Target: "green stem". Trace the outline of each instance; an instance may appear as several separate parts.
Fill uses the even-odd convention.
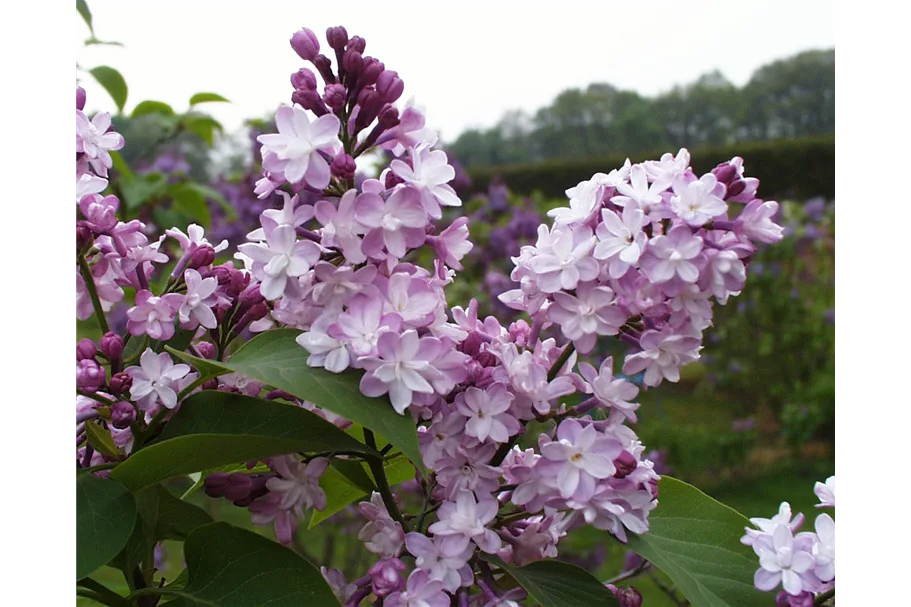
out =
[[[198,379],[182,390],[177,396],[178,402],[180,401],[196,388],[207,382],[210,378],[206,377],[205,375],[201,375]]]
[[[106,334],[110,331],[106,320],[91,270],[84,256],[80,255],[76,257],[78,265],[87,290],[89,293],[93,306],[102,334]]]
[[[829,590],[816,596],[814,602],[814,606],[818,607],[823,605],[831,598],[835,596],[835,589],[833,588]]]
[[[408,527],[403,517],[396,504],[387,478],[383,466],[383,460],[372,457],[368,457],[367,461],[376,482],[378,490],[391,517],[402,525],[403,528],[407,533]],[[364,427],[364,438],[367,445],[373,449],[377,448],[376,440],[372,431]]]
[[[563,350],[558,358],[548,372],[547,378],[549,382],[554,380],[569,358],[575,351],[575,347],[573,342],[570,342]]]
[[[99,395],[93,393],[89,393],[82,390],[77,389],[77,394],[89,398],[107,406],[113,406],[115,403],[115,401]]]
[[[172,596],[178,596],[176,597],[186,596],[186,593],[179,590],[166,588],[167,587],[151,587],[149,588],[143,588],[135,591],[127,597],[126,597],[128,601],[144,596],[153,596],[157,595]]]
[[[77,595],[85,596],[111,607],[127,607],[129,604],[126,598],[118,594],[96,581],[90,578],[85,578],[77,582],[77,586],[81,586],[84,590],[80,592],[81,588],[77,588]]]

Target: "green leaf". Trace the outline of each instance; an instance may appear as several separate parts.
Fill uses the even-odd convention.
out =
[[[229,220],[233,220],[237,218],[235,209],[222,194],[213,188],[197,182],[187,182],[186,186],[191,188],[200,193],[208,199],[212,200],[222,208]]]
[[[118,108],[118,111],[122,112],[127,100],[128,94],[128,90],[126,82],[120,72],[115,69],[108,66],[99,66],[88,70],[92,75],[111,96]]]
[[[166,116],[174,116],[174,111],[172,107],[164,102],[152,100],[145,100],[137,104],[131,114],[131,118],[136,118],[152,114],[158,114]]]
[[[378,456],[377,452],[352,438],[324,419],[299,407],[227,392],[208,390],[194,394],[183,402],[179,411],[170,419],[161,436],[112,470],[111,476],[133,490],[150,485],[167,478],[231,463],[296,452],[353,451],[369,456]]]
[[[216,364],[224,370],[211,376],[227,372],[237,372],[308,401],[377,432],[401,450],[419,467],[423,467],[415,426],[411,417],[397,414],[386,397],[372,398],[363,395],[359,390],[360,372],[350,369],[337,375],[320,368],[313,368],[307,365],[308,352],[294,341],[301,331],[293,329],[276,329],[260,334],[239,348],[228,361]],[[207,367],[217,366],[213,361],[207,361]],[[188,357],[180,356],[186,361]]]
[[[200,103],[215,102],[226,102],[230,103],[228,99],[216,93],[206,92],[201,92],[193,95],[190,99],[190,105],[192,106]]]
[[[85,46],[98,45],[102,45],[117,46],[124,47],[123,43],[116,41],[105,41],[97,39],[94,36],[84,41]]]
[[[175,208],[185,213],[192,219],[192,223],[198,223],[207,228],[211,223],[211,214],[204,194],[184,183],[179,183],[169,187],[169,192],[173,199]]]
[[[223,130],[222,124],[210,116],[202,114],[187,114],[184,118],[183,122],[185,129],[196,135],[209,144],[210,146],[214,144],[215,133]]]
[[[94,570],[108,562],[119,553],[131,535],[136,519],[136,508],[133,497],[125,487],[117,481],[98,477],[86,472],[77,472],[76,484],[77,572],[77,581],[90,575]]]
[[[118,151],[109,151],[112,160],[113,168],[119,175],[122,179],[131,180],[134,178],[134,174],[122,156]]]
[[[96,451],[112,458],[116,459],[120,459],[122,455],[114,443],[110,433],[99,425],[93,422],[89,421],[85,423],[86,438],[89,445]]]
[[[181,589],[169,589],[164,594],[176,596],[177,600],[167,603],[171,607],[186,607],[202,605],[213,607],[248,607],[252,605],[268,605],[272,607],[299,607],[303,605],[338,606],[339,602],[318,570],[291,550],[257,534],[219,522],[198,528],[188,538],[185,545],[185,555],[189,574],[186,585]]]
[[[128,209],[132,210],[138,208],[149,200],[159,195],[165,191],[167,184],[167,177],[161,173],[154,172],[143,175],[137,175],[132,179],[123,181],[121,185],[125,200]]]
[[[695,607],[761,607],[769,604],[769,594],[757,590],[753,584],[753,577],[759,563],[751,548],[743,545],[739,540],[749,522],[743,515],[710,497],[694,487],[671,477],[663,477],[659,482],[659,506],[649,514],[649,532],[640,536],[630,535],[627,547],[652,562],[671,578],[682,593]]]
[[[611,591],[585,570],[575,565],[553,560],[543,560],[521,567],[506,564],[496,557],[484,556],[485,560],[495,564],[506,571],[543,607],[596,607],[617,605],[616,599]]]
[[[175,496],[158,484],[157,488],[159,500],[158,516],[155,528],[155,534],[156,540],[172,539],[179,540],[185,540],[195,529],[213,522],[211,516],[202,509]]]
[[[88,27],[94,39],[93,20],[91,12],[85,0],[76,0],[76,5],[77,11],[83,19]]]

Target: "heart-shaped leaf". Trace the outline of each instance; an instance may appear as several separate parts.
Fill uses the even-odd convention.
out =
[[[108,66],[99,66],[88,70],[92,75],[110,95],[117,106],[118,111],[122,112],[127,100],[128,94],[128,90],[126,82],[120,72],[115,69]]]
[[[77,472],[76,483],[77,563],[77,580],[87,577],[96,569],[105,564],[118,554],[131,535],[136,519],[136,508],[133,497],[123,485],[115,480],[102,478],[86,472]]]
[[[506,571],[543,607],[600,607],[617,605],[616,599],[611,591],[584,569],[568,563],[552,560],[542,560],[520,567],[505,564],[498,558],[485,556],[485,559],[499,566]]]

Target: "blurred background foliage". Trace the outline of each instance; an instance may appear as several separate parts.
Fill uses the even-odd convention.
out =
[[[474,247],[449,293],[451,305],[463,305],[477,297],[483,311],[507,322],[516,318],[495,296],[513,287],[508,275],[521,245],[532,243],[548,209],[567,204],[562,192],[594,174],[620,166],[627,157],[636,162],[687,146],[693,154],[693,166],[701,173],[736,155],[744,157],[747,175],[760,177],[760,196],[781,201],[780,223],[787,228],[783,242],[757,251],[748,268],[748,288],[725,306],[715,306],[715,326],[707,330],[702,361],[684,369],[681,382],[642,392],[637,431],[661,472],[686,480],[748,516],[772,516],[782,500],[809,514],[815,501],[812,484],[834,473],[834,270],[835,250],[834,167],[834,50],[806,52],[759,68],[745,86],[738,88],[716,71],[652,99],[602,83],[565,91],[532,116],[510,111],[492,128],[466,131],[445,148],[459,170],[454,185],[466,204],[455,213],[468,215]],[[280,201],[256,199],[252,188],[259,175],[255,136],[275,130],[269,119],[251,118],[243,133],[230,135],[203,109],[206,103],[228,101],[213,92],[195,95],[184,112],[152,99],[138,104],[130,115],[122,114],[128,91],[125,78],[109,66],[76,69],[79,78],[96,78],[113,97],[114,127],[127,141],[110,174],[111,190],[120,197],[122,219],[141,218],[155,234],[166,227],[200,223],[214,243],[223,238],[237,246],[257,223],[259,214]],[[308,531],[304,524],[296,537],[295,548],[313,561],[354,574],[362,564],[355,512],[351,507]],[[584,566],[606,580],[623,570],[626,551],[620,543],[590,529],[561,543],[561,558]],[[221,520],[249,527],[247,512],[198,492],[190,498]],[[635,581],[648,606],[678,605],[664,588],[667,579],[660,574]],[[180,571],[181,554],[163,545],[161,567]],[[129,296],[108,317],[115,331],[123,328]],[[596,354],[622,357],[626,351],[619,341]],[[80,336],[100,337],[90,322],[78,325]],[[115,589],[122,581],[112,569],[109,582]],[[91,45],[98,43],[88,12]],[[181,494],[189,481],[171,488]],[[397,490],[407,499],[407,485]]]

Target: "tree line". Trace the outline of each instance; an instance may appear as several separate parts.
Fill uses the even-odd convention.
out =
[[[464,166],[498,165],[599,156],[622,152],[628,154],[683,147],[718,146],[744,141],[759,141],[835,133],[835,59],[834,50],[808,51],[759,67],[743,87],[735,86],[717,70],[704,75],[691,84],[675,87],[667,93],[651,98],[604,83],[593,83],[586,88],[565,90],[549,105],[530,115],[520,110],[507,111],[497,124],[487,129],[472,129],[464,132],[446,148]]]

